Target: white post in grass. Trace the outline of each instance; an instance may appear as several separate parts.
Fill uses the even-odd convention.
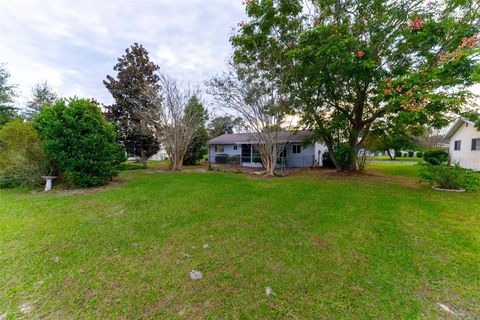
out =
[[[51,190],[52,188],[52,182],[54,178],[55,180],[56,176],[41,176],[46,180],[46,184],[45,187],[44,192],[47,192]]]

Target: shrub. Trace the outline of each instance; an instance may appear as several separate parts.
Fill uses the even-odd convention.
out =
[[[395,157],[397,158],[401,158],[402,156],[402,152],[400,151],[395,151]]]
[[[414,151],[408,151],[408,157],[413,158],[414,155]]]
[[[423,158],[423,152],[417,152],[416,155],[417,158]]]
[[[354,158],[355,152],[353,149],[346,145],[343,144],[341,145],[335,149],[334,154],[335,152],[335,160],[336,158],[338,164],[341,168],[342,169],[347,169],[350,165],[352,162]]]
[[[445,166],[426,164],[422,166],[420,173],[420,180],[427,182],[431,185],[439,188],[455,190],[464,189],[471,191],[477,190],[480,185],[480,179],[478,174],[471,170],[463,169],[457,164],[454,166]]]
[[[120,166],[120,170],[137,170],[144,169],[144,166],[142,164],[134,162],[125,162]]]
[[[218,154],[216,155],[215,156],[215,163],[226,164],[228,163],[229,155],[227,154]]]
[[[235,155],[228,158],[228,163],[234,165],[240,165],[240,155]]]
[[[335,166],[332,160],[331,161],[330,153],[327,151],[323,153],[322,158],[322,166],[326,168],[335,168]]]
[[[20,186],[33,186],[42,182],[41,176],[44,170],[44,161],[42,149],[36,132],[30,123],[18,119],[10,122],[3,126],[0,130],[0,188],[8,188]]]
[[[426,151],[423,155],[424,160],[428,163],[434,165],[443,165],[447,163],[448,161],[448,153],[442,150],[429,150],[431,151]]]
[[[58,100],[53,105],[44,107],[35,118],[34,127],[38,131],[47,162],[54,173],[60,176],[65,181],[83,187],[103,185],[117,175],[125,159],[125,152],[122,146],[117,143],[117,137],[114,127],[106,121],[99,107],[93,101],[77,98],[69,100]]]

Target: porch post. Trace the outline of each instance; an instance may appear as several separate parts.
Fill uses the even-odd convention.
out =
[[[251,161],[249,162],[253,163],[253,144],[250,144],[251,148]]]

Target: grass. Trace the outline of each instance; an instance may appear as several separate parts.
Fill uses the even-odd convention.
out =
[[[393,161],[390,157],[386,156],[370,156],[372,157],[367,157],[368,160],[383,161],[389,161],[408,162],[422,162],[424,161],[423,158],[411,157],[396,157]]]
[[[84,191],[58,191],[47,194],[16,190],[0,190],[0,316],[6,312],[8,319],[21,318],[20,305],[27,303],[32,309],[25,318],[76,319],[248,318],[341,319],[433,319],[454,317],[437,307],[439,302],[450,306],[464,317],[474,319],[480,312],[480,198],[476,193],[456,194],[435,192],[427,186],[417,184],[415,175],[418,165],[368,164],[371,175],[344,177],[314,172],[282,178],[264,179],[234,173],[157,173],[153,170],[130,170],[122,173],[116,184],[103,188]],[[196,281],[189,280],[188,273],[193,269],[203,271],[203,279]],[[266,297],[266,286],[273,288],[275,295]],[[204,242],[211,246],[210,250],[202,249]]]

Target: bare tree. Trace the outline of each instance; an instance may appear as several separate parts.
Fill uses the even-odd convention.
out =
[[[225,73],[221,76],[213,79],[209,82],[211,92],[218,102],[222,104],[227,108],[231,108],[243,118],[245,128],[252,133],[254,146],[260,155],[267,176],[273,176],[277,162],[287,143],[285,136],[281,134],[287,124],[287,108],[285,100],[282,93],[276,89],[274,85],[265,81],[240,76],[241,70],[232,67],[230,71]]]
[[[446,143],[441,129],[437,129],[429,127],[426,127],[424,131],[421,135],[413,137],[415,144],[422,149],[427,150],[435,149],[444,147]]]
[[[151,102],[154,107],[152,109],[146,110],[141,115],[145,125],[155,129],[170,159],[172,171],[182,171],[183,161],[188,148],[198,128],[204,121],[203,115],[196,112],[191,112],[192,108],[187,107],[192,103],[198,102],[201,97],[200,89],[190,86],[182,88],[175,78],[165,75],[160,76],[161,89],[159,93],[153,91],[145,87],[144,94]]]

